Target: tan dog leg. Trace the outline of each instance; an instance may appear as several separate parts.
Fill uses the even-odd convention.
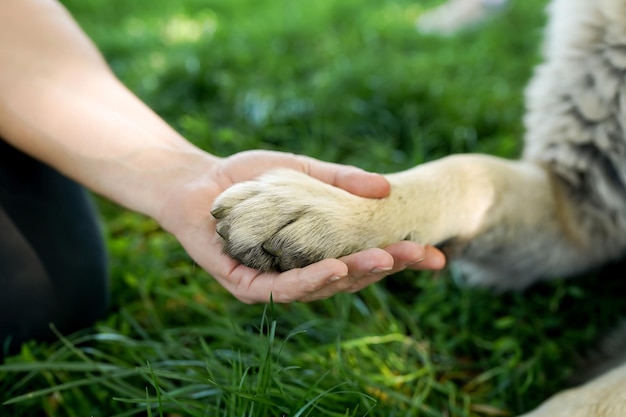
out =
[[[284,270],[309,264],[325,258],[343,256],[369,247],[381,247],[400,240],[408,239],[425,244],[441,245],[452,258],[458,259],[470,274],[471,282],[505,288],[521,288],[544,275],[567,274],[588,266],[595,261],[594,250],[573,225],[573,214],[568,211],[557,185],[545,170],[533,163],[510,161],[482,155],[457,155],[422,165],[407,171],[386,176],[392,185],[392,195],[382,200],[360,198],[296,172],[284,171],[270,173],[257,180],[235,185],[218,198],[212,212],[218,220],[217,230],[224,240],[225,251],[246,265],[263,270]]]
[[[626,363],[620,367],[615,369],[600,377],[580,387],[561,392],[548,400],[535,410],[520,417],[623,417],[626,413]]]

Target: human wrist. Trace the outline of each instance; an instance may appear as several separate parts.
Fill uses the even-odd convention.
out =
[[[119,203],[128,208],[156,219],[160,224],[163,220],[163,213],[167,211],[166,206],[170,205],[183,194],[198,186],[214,167],[219,158],[193,147],[189,149],[148,150],[131,169],[131,177],[127,183],[128,187],[123,185],[114,200],[117,199]]]

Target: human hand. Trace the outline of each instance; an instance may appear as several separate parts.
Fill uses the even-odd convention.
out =
[[[239,299],[246,302],[268,301],[271,294],[276,302],[306,301],[327,297],[339,291],[355,291],[422,258],[420,268],[433,269],[444,265],[443,256],[437,251],[406,242],[395,244],[385,250],[372,249],[337,260],[331,259],[281,274],[263,274],[239,264],[223,254],[210,210],[216,197],[233,183],[252,179],[268,169],[282,167],[302,171],[325,182],[366,197],[383,197],[389,193],[389,185],[382,177],[347,167],[320,162],[309,158],[273,152],[245,152],[221,160],[199,150],[183,138],[117,80],[88,38],[59,3],[35,1],[0,2],[7,13],[0,13],[0,37],[13,40],[0,48],[0,123],[3,137],[20,150],[40,160],[95,192],[127,208],[153,217],[167,230],[174,234],[197,263],[206,270]]]
[[[212,167],[203,175],[180,185],[167,200],[157,220],[168,230],[176,236],[194,260],[237,298],[245,303],[268,302],[271,296],[274,302],[310,301],[327,298],[339,292],[355,292],[389,275],[407,268],[426,270],[441,269],[445,264],[443,253],[432,247],[424,247],[415,243],[406,241],[395,243],[383,249],[369,249],[337,259],[327,259],[308,266],[280,273],[263,273],[245,266],[222,253],[221,242],[215,231],[215,221],[209,213],[214,199],[223,191],[235,183],[253,179],[265,171],[280,167],[298,170],[327,183],[363,197],[380,198],[389,195],[390,186],[382,176],[365,172],[357,168],[318,161],[311,158],[284,153],[264,151],[250,151],[212,162]]]

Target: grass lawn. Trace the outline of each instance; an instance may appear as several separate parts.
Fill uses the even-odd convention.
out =
[[[499,295],[457,284],[452,273],[401,273],[355,295],[340,295],[328,300],[307,304],[249,306],[239,303],[193,263],[176,242],[151,220],[99,200],[110,253],[113,305],[109,317],[83,333],[60,336],[56,343],[30,343],[0,368],[0,416],[203,416],[236,417],[371,416],[505,416],[523,412],[565,385],[583,352],[626,311],[622,300],[626,285],[596,279],[617,274],[610,268],[587,277],[538,285],[523,293]],[[517,1],[481,27],[446,39],[419,35],[412,24],[419,14],[437,1],[415,0],[176,0],[67,0],[63,1],[102,50],[115,72],[129,87],[190,140],[210,152],[223,156],[247,149],[261,148],[294,152],[383,172],[397,171],[450,153],[483,152],[514,158],[519,152],[522,134],[523,89],[539,56],[544,0]]]

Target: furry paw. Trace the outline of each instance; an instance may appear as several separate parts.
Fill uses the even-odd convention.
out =
[[[255,180],[234,185],[218,197],[211,212],[217,222],[216,231],[222,239],[224,252],[245,265],[263,271],[282,271],[305,266],[323,259],[340,257],[376,245],[363,236],[364,229],[360,219],[369,201],[295,171],[282,169],[273,171]]]

